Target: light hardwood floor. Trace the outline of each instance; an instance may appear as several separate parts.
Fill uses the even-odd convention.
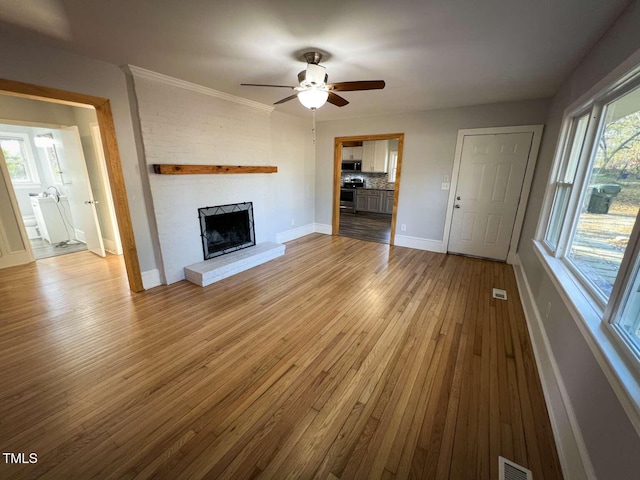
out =
[[[37,464],[0,466],[0,478],[92,479],[155,478],[292,478],[345,479],[410,478],[497,479],[498,454],[533,469],[534,480],[562,477],[512,270],[508,265],[316,234],[288,243],[285,256],[205,288],[182,282],[137,294],[129,292],[121,258],[98,259],[86,252],[43,260],[31,266],[0,270],[0,446],[3,452],[37,452]],[[491,299],[491,287],[506,288],[508,301]]]

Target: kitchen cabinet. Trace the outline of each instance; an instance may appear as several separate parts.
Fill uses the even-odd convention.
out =
[[[363,156],[363,146],[347,147],[342,146],[342,160],[348,161],[349,160],[362,160]]]
[[[391,214],[393,213],[393,209],[395,192],[392,190],[383,191],[382,199],[382,213]]]
[[[393,214],[393,208],[394,190],[363,189],[356,189],[355,208],[355,212],[360,211],[365,212],[376,213]]]
[[[373,212],[380,212],[381,208],[381,204],[380,191],[376,190],[358,189],[356,193],[356,204],[355,209],[356,211]]]
[[[377,141],[364,141],[362,149],[362,172],[374,172],[387,173],[388,169],[388,164],[389,140],[379,140]]]

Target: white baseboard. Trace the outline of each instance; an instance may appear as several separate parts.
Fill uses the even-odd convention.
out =
[[[522,268],[519,256],[514,263],[514,269],[519,292],[523,307],[537,367],[540,377],[544,395],[548,410],[564,478],[568,480],[596,480],[596,476],[566,388],[553,353],[528,281]]]
[[[313,225],[313,232],[316,233],[320,233],[330,235],[332,234],[332,227],[333,226],[325,224],[315,223]]]
[[[153,270],[141,272],[143,287],[146,290],[161,285],[161,281],[160,272],[158,269],[153,269]]]
[[[285,243],[307,235],[314,233],[314,224],[308,224],[303,226],[302,226],[282,232],[281,232],[276,235],[276,239],[277,243]]]
[[[394,245],[397,246],[407,247],[415,249],[423,250],[440,253],[446,253],[446,249],[441,240],[435,240],[395,234]]]
[[[110,253],[116,255],[120,255],[122,254],[118,252],[117,247],[115,242],[111,240],[103,238],[103,242],[105,250]]]
[[[78,230],[79,229],[74,229],[75,238],[79,241],[86,244],[86,237],[84,231]]]
[[[33,258],[29,254],[27,250],[13,252],[5,253],[4,255],[0,253],[0,268],[6,268],[26,264],[32,262]]]

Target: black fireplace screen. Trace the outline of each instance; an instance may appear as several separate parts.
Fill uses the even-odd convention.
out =
[[[255,236],[252,201],[243,203],[208,207],[198,209],[200,222],[204,256],[205,260],[248,247],[255,245]]]

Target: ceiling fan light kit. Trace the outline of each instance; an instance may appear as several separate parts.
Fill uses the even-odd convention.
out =
[[[274,103],[276,105],[284,103],[297,97],[301,104],[307,108],[314,111],[324,105],[327,101],[332,104],[341,107],[347,105],[349,101],[333,92],[338,91],[356,91],[382,89],[386,86],[383,80],[343,82],[328,84],[328,76],[326,73],[326,68],[318,64],[322,58],[322,54],[318,52],[305,52],[304,57],[307,62],[307,68],[298,74],[298,86],[275,85],[259,84],[240,84],[243,86],[257,86],[283,88],[290,88],[298,92]]]
[[[328,90],[316,87],[311,87],[311,88],[301,91],[297,95],[298,99],[302,105],[309,109],[314,110],[323,106],[326,102],[328,98],[329,94]]]

